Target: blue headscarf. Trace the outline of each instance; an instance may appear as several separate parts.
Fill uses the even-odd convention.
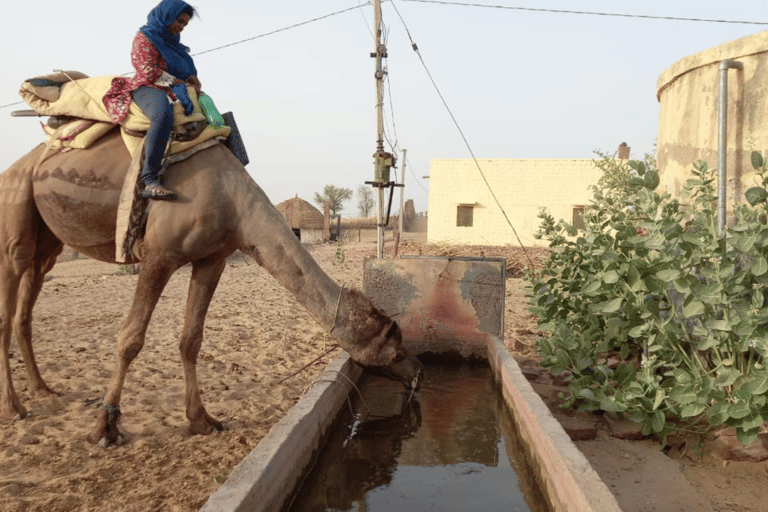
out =
[[[149,13],[147,24],[141,27],[140,31],[153,43],[167,64],[167,72],[179,79],[185,80],[192,75],[197,75],[196,67],[189,53],[189,48],[180,42],[180,36],[171,33],[168,28],[177,18],[183,12],[193,13],[194,9],[187,3],[181,0],[163,0]]]

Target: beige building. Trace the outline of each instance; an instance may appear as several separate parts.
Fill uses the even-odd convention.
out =
[[[682,59],[663,72],[657,82],[657,95],[660,105],[659,130],[657,148],[662,190],[678,197],[685,183],[691,176],[690,170],[697,160],[705,160],[711,169],[718,169],[720,77],[725,75],[727,92],[726,115],[725,158],[727,210],[736,202],[744,202],[744,192],[754,184],[750,155],[754,149],[768,157],[768,32],[763,32],[709,49]],[[732,66],[722,72],[720,66]]]
[[[477,160],[485,177],[485,181],[473,159],[432,159],[430,165],[428,241],[461,244],[484,245],[543,245],[532,236],[540,226],[539,211],[544,207],[557,219],[579,222],[584,208],[593,196],[590,187],[596,184],[603,172],[596,168],[594,159],[495,159]],[[510,222],[520,239],[519,243],[510,224]],[[494,198],[495,194],[501,209]]]

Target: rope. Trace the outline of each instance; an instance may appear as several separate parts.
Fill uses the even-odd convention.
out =
[[[344,290],[344,286],[342,284],[340,291],[339,296],[337,300],[336,308],[333,322],[331,327],[328,334],[332,333],[335,328],[338,317],[342,295],[342,294]]]

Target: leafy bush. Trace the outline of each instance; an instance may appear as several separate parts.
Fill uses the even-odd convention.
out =
[[[678,431],[702,433],[721,424],[735,427],[741,443],[753,442],[768,414],[766,395],[768,391],[768,308],[764,297],[768,280],[768,227],[766,223],[766,161],[756,152],[751,161],[762,186],[746,191],[747,202],[733,207],[731,221],[722,237],[716,233],[716,180],[705,162],[696,163],[685,188],[686,204],[656,191],[660,178],[652,159],[624,162],[605,157],[595,163],[605,172],[584,215],[585,228],[582,232],[542,211],[540,228],[535,236],[548,242],[551,253],[540,273],[528,275],[532,293],[532,311],[538,316],[540,329],[549,335],[538,342],[543,364],[554,374],[566,374],[569,382],[569,395],[561,396],[563,407],[614,412],[641,424],[644,435],[655,434],[665,440],[668,434]]]

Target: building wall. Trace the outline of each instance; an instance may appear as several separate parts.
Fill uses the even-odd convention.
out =
[[[493,192],[499,200],[522,243],[527,246],[542,245],[532,237],[540,225],[539,212],[543,206],[557,219],[572,221],[574,207],[588,204],[593,195],[589,186],[596,184],[602,174],[591,159],[535,159],[523,160],[501,159],[477,160]],[[518,241],[480,174],[474,161],[470,159],[432,159],[430,165],[428,241],[480,245],[519,245]],[[458,205],[473,205],[473,227],[457,227],[457,209]]]
[[[657,156],[662,190],[680,198],[682,188],[690,177],[690,170],[695,162],[705,160],[711,169],[717,169],[718,134],[719,64],[724,59],[737,60],[743,64],[743,70],[729,69],[728,74],[727,161],[726,170],[727,174],[728,208],[736,202],[744,202],[744,192],[753,185],[754,174],[750,162],[751,151],[756,150],[768,157],[768,32],[763,32],[703,51],[680,60],[663,72],[657,83],[657,95],[660,105]]]

